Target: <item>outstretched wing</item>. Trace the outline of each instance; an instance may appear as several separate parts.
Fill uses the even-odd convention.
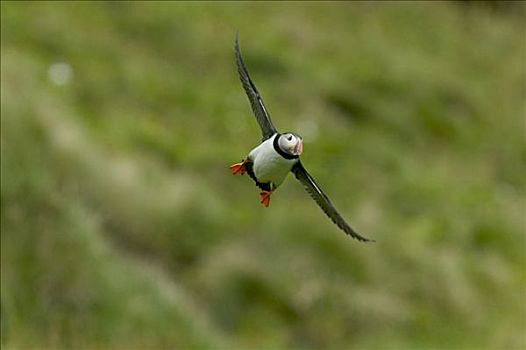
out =
[[[253,111],[262,131],[263,141],[269,138],[277,132],[277,131],[272,123],[270,116],[256,87],[250,77],[241,55],[238,42],[238,37],[236,32],[235,45],[235,53],[238,73],[244,89],[249,99]]]
[[[302,165],[299,160],[293,167],[291,171],[295,174],[296,178],[301,182],[306,190],[316,202],[323,210],[328,217],[342,230],[357,240],[365,242],[369,241],[373,241],[362,236],[355,231],[350,226],[338,212],[330,200],[319,187],[311,176]]]

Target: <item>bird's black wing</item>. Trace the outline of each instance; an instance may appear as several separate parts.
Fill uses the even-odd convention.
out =
[[[270,116],[256,87],[250,77],[241,55],[239,47],[237,34],[236,32],[235,45],[235,53],[238,73],[244,89],[249,99],[253,111],[262,131],[263,141],[269,138],[277,132],[277,131],[272,122]]]
[[[330,200],[316,183],[312,177],[303,166],[299,160],[293,167],[291,171],[295,174],[296,178],[301,182],[306,190],[316,202],[323,210],[328,217],[342,230],[357,240],[365,242],[369,241],[373,241],[362,236],[354,230],[350,226],[338,212]]]

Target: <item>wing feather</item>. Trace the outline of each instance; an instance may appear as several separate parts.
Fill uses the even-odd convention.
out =
[[[299,160],[291,170],[299,181],[300,181],[306,190],[331,220],[341,229],[347,234],[360,241],[366,242],[370,241],[374,242],[374,241],[364,237],[357,233],[345,220],[336,209],[330,200],[317,184],[312,177],[303,166]]]
[[[262,131],[263,141],[269,138],[277,132],[277,131],[272,122],[270,116],[258,91],[250,76],[242,58],[239,46],[237,33],[236,32],[235,45],[235,53],[238,73],[243,87],[247,95],[256,118]]]

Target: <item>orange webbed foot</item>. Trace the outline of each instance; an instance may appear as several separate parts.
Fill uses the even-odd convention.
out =
[[[265,207],[268,207],[270,204],[270,196],[272,193],[272,191],[263,191],[260,193],[261,199],[260,203],[261,202]]]
[[[246,172],[246,161],[242,161],[241,163],[237,163],[230,166],[230,170],[231,169],[233,174],[236,175],[244,175]]]

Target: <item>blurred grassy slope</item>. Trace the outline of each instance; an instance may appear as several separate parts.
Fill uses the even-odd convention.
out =
[[[453,3],[385,3],[379,4],[257,3],[1,3],[2,182],[1,189],[2,343],[13,348],[132,348],[454,348],[525,348],[525,200],[526,146],[524,142],[525,92],[525,22],[523,6],[515,13],[492,12],[480,5],[464,6]],[[261,208],[255,187],[248,179],[230,176],[228,165],[241,159],[260,137],[237,77],[233,57],[233,39],[236,29],[250,70],[280,130],[294,130],[305,136],[304,162],[350,222],[363,234],[378,241],[367,245],[350,240],[328,221],[295,181],[290,180],[276,193],[270,209]],[[72,79],[66,85],[54,85],[47,75],[51,65],[63,61],[72,67]]]

